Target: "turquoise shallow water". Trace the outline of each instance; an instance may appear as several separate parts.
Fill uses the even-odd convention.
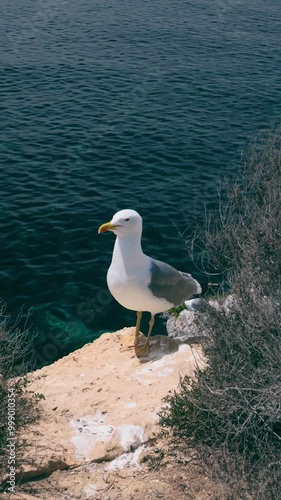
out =
[[[2,0],[0,8],[1,40],[0,46],[1,110],[1,142],[0,213],[1,235],[0,260],[0,296],[6,301],[9,312],[15,317],[22,307],[25,313],[32,307],[60,307],[94,332],[132,324],[134,315],[124,310],[107,296],[105,280],[113,245],[113,235],[97,236],[97,227],[119,209],[128,207],[138,210],[144,217],[144,248],[146,252],[183,270],[194,272],[199,279],[206,280],[191,265],[177,231],[184,231],[194,216],[199,217],[216,206],[216,186],[220,176],[233,177],[238,170],[241,153],[255,134],[279,123],[281,112],[281,82],[280,8],[278,0],[243,2],[239,0],[210,2],[206,0],[169,2],[165,0],[144,1],[46,0]]]

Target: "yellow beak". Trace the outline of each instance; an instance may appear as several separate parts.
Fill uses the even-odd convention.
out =
[[[107,231],[113,230],[117,228],[117,225],[114,225],[110,223],[112,222],[107,222],[109,223],[106,223],[100,226],[98,230],[98,234],[103,233]]]

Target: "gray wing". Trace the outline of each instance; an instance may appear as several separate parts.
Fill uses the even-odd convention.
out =
[[[164,298],[175,306],[183,304],[185,300],[189,299],[194,295],[199,294],[202,292],[200,284],[189,274],[178,271],[168,264],[151,258],[151,265],[150,269],[151,275],[151,281],[148,286],[154,295],[159,298]]]

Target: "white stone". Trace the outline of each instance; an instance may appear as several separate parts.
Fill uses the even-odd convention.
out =
[[[135,452],[125,453],[123,454],[118,457],[109,463],[109,465],[105,466],[105,471],[109,471],[118,470],[128,467],[134,467],[139,468],[140,465],[139,460],[142,453],[145,449],[145,446],[141,446],[134,451]]]
[[[126,451],[130,451],[131,447],[136,448],[147,440],[147,437],[142,427],[128,424],[125,424],[118,427],[118,435],[122,448]]]

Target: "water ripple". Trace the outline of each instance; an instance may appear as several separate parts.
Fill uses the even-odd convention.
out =
[[[281,113],[279,4],[277,0],[257,1],[248,6],[241,2],[176,1],[172,3],[168,0],[142,1],[62,0],[43,4],[38,5],[31,0],[2,0],[0,8],[1,38],[1,139],[0,152],[2,164],[0,209],[1,237],[0,295],[6,300],[11,311],[18,311],[24,302],[27,307],[47,303],[62,304],[75,312],[82,297],[95,297],[100,289],[104,289],[106,272],[112,249],[113,237],[97,237],[97,227],[120,208],[133,207],[141,212],[145,219],[144,246],[146,251],[183,269],[194,271],[178,234],[192,222],[194,216],[200,217],[215,204],[217,182],[220,176],[236,175],[241,152],[255,133],[279,122]],[[105,309],[97,313],[91,327],[94,331],[104,327],[113,329],[131,323],[133,316],[125,312],[112,301]]]

